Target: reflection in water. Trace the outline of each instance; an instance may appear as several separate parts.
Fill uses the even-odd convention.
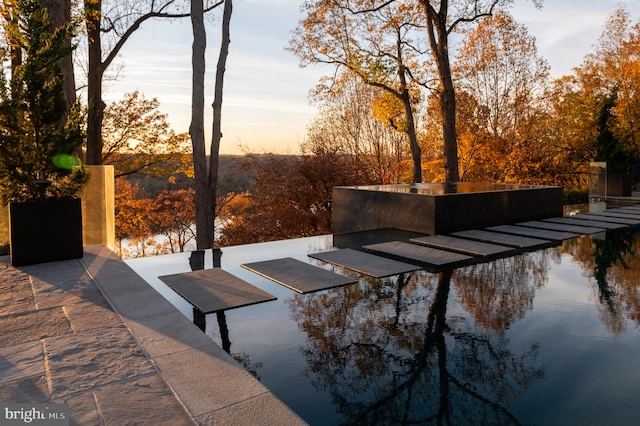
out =
[[[546,284],[548,277],[548,273],[551,251],[539,251],[495,260],[491,262],[472,265],[455,271],[455,282],[457,287],[459,300],[468,312],[472,314],[477,322],[489,330],[493,330],[499,334],[505,331],[514,323],[524,318],[526,313],[532,309],[535,292]]]
[[[583,237],[565,242],[560,250],[565,253],[571,254],[576,262],[592,275],[595,282],[594,288],[599,305],[601,319],[608,329],[615,333],[619,333],[625,330],[627,317],[640,325],[640,262],[637,254],[640,248],[640,228],[628,228],[623,230],[608,231],[604,237],[598,238]]]
[[[250,373],[255,377],[259,379],[258,369],[262,367],[262,363],[253,363],[249,355],[245,353],[232,353],[230,337],[225,310],[215,312],[218,325],[218,329],[221,342],[222,349],[228,353]],[[189,259],[189,264],[192,271],[205,269],[205,250],[196,250],[191,252]],[[206,315],[193,306],[194,322],[202,331],[206,333]],[[221,262],[222,252],[220,248],[214,248],[212,251],[213,268],[221,268]]]
[[[292,316],[308,337],[302,350],[307,362],[309,374],[315,387],[329,393],[344,422],[350,424],[421,424],[430,423],[519,424],[508,408],[509,401],[517,396],[519,390],[543,375],[543,368],[536,363],[537,349],[536,344],[520,355],[509,350],[508,342],[501,333],[488,333],[460,314],[448,317],[447,310],[454,272],[450,270],[436,275],[420,272],[402,275],[394,279],[363,279],[360,284],[308,295],[297,295],[287,300]],[[504,312],[510,299],[504,298]],[[479,312],[483,306],[473,307]]]
[[[640,390],[636,356],[640,351],[640,250],[640,236],[623,244],[609,232],[605,241],[585,237],[569,240],[562,246],[455,270],[449,275],[436,275],[422,271],[384,279],[361,278],[356,285],[300,296],[264,279],[255,283],[278,291],[278,302],[256,305],[225,313],[237,360],[253,373],[260,372],[263,383],[311,424],[433,424],[437,423],[472,424],[635,424]],[[331,237],[322,237],[225,248],[225,269],[237,275],[245,272],[239,264],[257,257],[294,257],[305,261],[306,255],[331,249]],[[184,272],[186,257],[172,256],[148,260],[151,272],[139,269],[142,276]],[[220,343],[219,327],[214,325],[207,334]],[[183,268],[175,271],[161,268],[164,264]]]

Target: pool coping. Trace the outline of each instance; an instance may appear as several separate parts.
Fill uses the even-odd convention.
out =
[[[80,260],[88,273],[116,312],[120,315],[140,346],[159,372],[166,383],[196,423],[221,425],[230,424],[272,424],[305,425],[304,421],[219,346],[206,335],[114,253],[105,246],[90,246],[84,248],[84,257]]]

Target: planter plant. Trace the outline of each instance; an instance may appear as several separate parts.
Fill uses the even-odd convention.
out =
[[[5,19],[3,26],[7,44],[1,52],[5,52],[4,63],[12,63],[10,70],[3,69],[0,79],[0,193],[4,204],[8,203],[10,212],[10,248],[12,264],[16,266],[82,257],[82,233],[81,200],[75,196],[87,179],[87,173],[77,156],[84,140],[83,122],[80,107],[69,108],[64,93],[60,61],[75,48],[69,43],[75,30],[72,24],[53,29],[47,12],[37,0],[16,0],[11,13],[12,19]]]

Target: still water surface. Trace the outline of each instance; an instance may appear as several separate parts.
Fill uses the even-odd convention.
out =
[[[314,261],[307,254],[333,249],[333,237],[327,236],[223,248],[222,268],[278,297],[276,301],[225,312],[229,338],[223,340],[215,314],[207,316],[207,333],[230,353],[291,408],[312,425],[372,424],[611,425],[635,424],[640,413],[640,261],[638,228],[569,240],[558,246],[443,272],[421,271],[377,280]],[[301,295],[240,267],[241,263],[292,257],[360,279],[356,285]],[[192,320],[191,306],[156,279],[161,275],[190,271],[188,253],[127,260],[128,264]],[[212,267],[211,254],[207,253],[206,267]]]

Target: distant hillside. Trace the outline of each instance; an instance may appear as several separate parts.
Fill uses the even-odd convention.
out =
[[[254,170],[268,159],[280,155],[270,154],[252,154],[248,155],[221,155],[219,161],[219,183],[218,194],[222,196],[230,192],[240,193],[251,189],[254,181]],[[189,187],[192,183],[191,179],[186,178],[184,175],[177,175],[175,184],[168,182],[167,177],[154,177],[136,173],[125,177],[132,184],[137,185],[144,189],[148,196],[153,196],[166,189],[183,189]]]

